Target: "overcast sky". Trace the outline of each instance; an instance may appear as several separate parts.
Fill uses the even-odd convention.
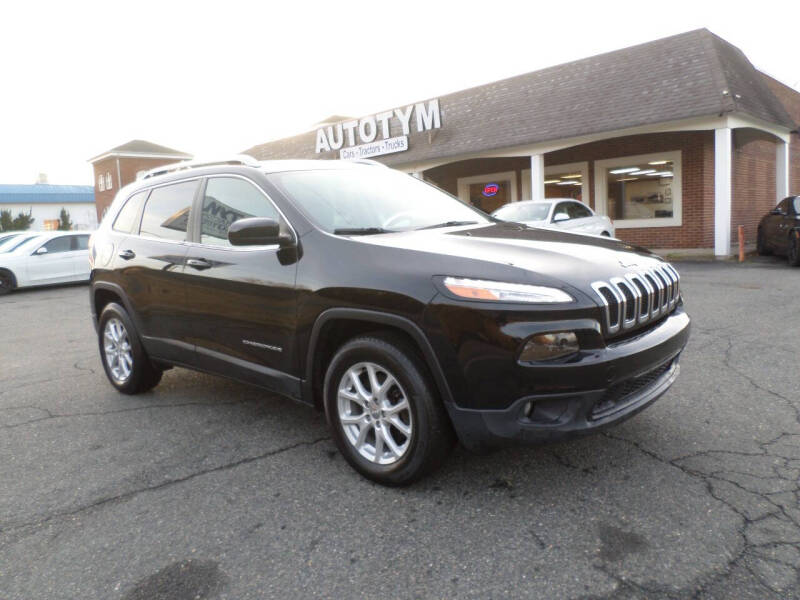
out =
[[[29,0],[4,6],[0,23],[0,183],[33,183],[38,173],[46,173],[51,183],[92,183],[92,173],[86,159],[132,139],[144,139],[201,156],[237,153],[253,145],[304,131],[331,114],[357,116],[705,26],[743,50],[755,66],[796,89],[800,88],[800,1],[792,1],[739,4],[731,2],[612,2],[457,1],[283,2],[170,2],[40,2]]]

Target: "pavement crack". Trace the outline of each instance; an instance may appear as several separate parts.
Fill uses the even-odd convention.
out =
[[[57,512],[34,521],[16,524],[8,524],[0,526],[0,534],[40,527],[56,520],[73,517],[94,509],[127,501],[143,493],[158,491],[173,486],[187,482],[206,475],[227,471],[245,465],[270,458],[301,447],[311,447],[321,442],[330,440],[329,435],[308,441],[303,441],[288,445],[253,456],[246,457],[233,462],[202,470],[193,472],[182,477],[172,478],[154,485],[142,487],[112,496],[102,498],[70,511]]]

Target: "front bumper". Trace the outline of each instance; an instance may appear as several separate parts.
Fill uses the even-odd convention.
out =
[[[503,409],[470,409],[451,404],[448,409],[452,421],[462,443],[469,448],[478,449],[515,443],[539,443],[587,434],[626,420],[650,405],[670,388],[679,373],[679,357],[688,340],[691,322],[685,312],[678,310],[656,327],[637,337],[610,345],[598,355],[591,365],[576,365],[570,375],[576,381],[596,382],[598,370],[606,374],[607,385],[569,392],[528,395],[519,398]]]

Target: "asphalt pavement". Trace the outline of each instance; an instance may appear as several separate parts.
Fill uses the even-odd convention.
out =
[[[602,434],[553,445],[511,448],[478,457],[458,447],[442,470],[408,489],[388,489],[364,480],[345,463],[330,440],[323,416],[307,407],[242,384],[181,369],[169,370],[153,392],[132,398],[117,394],[104,378],[90,317],[87,286],[29,290],[0,297],[0,600],[33,599],[374,598],[720,598],[799,598],[800,538],[800,269],[789,269],[781,259],[756,259],[743,265],[699,262],[677,263],[693,328],[677,383],[657,403],[629,421]]]

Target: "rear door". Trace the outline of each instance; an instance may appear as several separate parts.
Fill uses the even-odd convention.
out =
[[[119,239],[115,249],[114,270],[118,275],[120,284],[127,294],[135,314],[134,318],[146,348],[152,356],[183,362],[193,359],[192,346],[186,342],[188,324],[186,320],[186,288],[182,273],[187,247],[187,232],[191,209],[200,180],[197,178],[159,186],[131,197],[121,211],[112,227],[123,235],[128,227],[131,231]],[[137,214],[135,210],[140,202],[145,205]]]
[[[187,255],[184,272],[187,288],[189,318],[193,325],[189,333],[191,342],[196,346],[198,364],[203,368],[251,381],[291,395],[297,395],[299,380],[290,376],[296,325],[296,295],[295,286],[297,266],[292,249],[288,252],[275,246],[233,247],[227,239],[228,228],[234,221],[249,217],[266,217],[274,219],[288,229],[289,225],[261,187],[251,180],[240,176],[221,175],[208,178],[197,201],[198,213],[194,220],[194,236]]]
[[[31,285],[41,285],[71,281],[74,274],[72,248],[72,235],[62,235],[53,238],[37,247],[27,259],[27,279]]]
[[[90,271],[88,247],[89,238],[89,234],[78,234],[72,236],[71,251],[73,267],[73,278],[77,281],[84,281],[89,279]]]

